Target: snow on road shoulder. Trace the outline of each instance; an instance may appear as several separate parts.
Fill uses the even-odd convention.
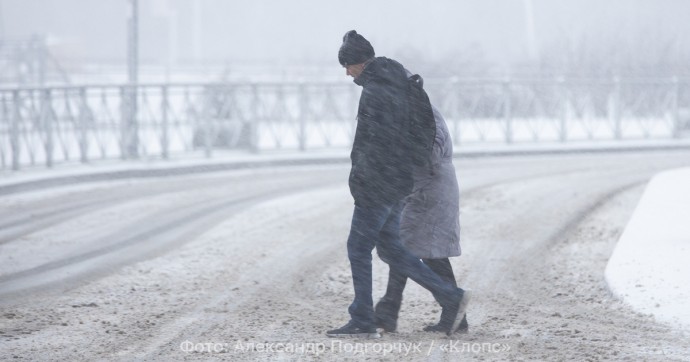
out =
[[[606,280],[613,293],[640,312],[652,314],[657,320],[685,330],[690,330],[690,311],[687,307],[690,297],[690,266],[687,262],[690,258],[690,189],[690,167],[663,172],[655,176],[648,185],[616,247],[606,269]]]

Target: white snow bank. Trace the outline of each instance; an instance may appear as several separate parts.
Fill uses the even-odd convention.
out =
[[[626,228],[620,238],[606,269],[605,275],[608,284],[613,293],[640,312],[652,314],[659,321],[686,330],[690,330],[690,244],[690,167],[662,172],[655,176],[648,185]]]

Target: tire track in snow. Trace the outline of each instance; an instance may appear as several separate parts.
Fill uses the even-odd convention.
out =
[[[257,203],[285,194],[293,193],[328,183],[317,179],[311,182],[300,182],[295,185],[284,186],[267,191],[260,191],[253,195],[228,198],[220,201],[213,201],[208,205],[209,200],[204,200],[161,214],[157,214],[145,219],[131,230],[125,230],[106,237],[109,241],[107,246],[55,261],[33,268],[0,277],[0,296],[5,302],[16,297],[50,289],[66,289],[76,283],[94,279],[127,264],[146,259],[166,250],[173,248],[193,239],[232,214]]]
[[[151,188],[149,180],[131,185],[117,185],[110,189],[100,189],[84,191],[79,194],[79,199],[75,200],[75,193],[54,197],[46,200],[34,201],[22,207],[13,207],[10,211],[0,212],[0,245],[10,242],[24,236],[50,227],[60,223],[104,208],[118,205],[129,201],[184,191],[216,188],[229,181],[219,177],[212,177],[208,179],[201,178],[192,184],[175,179],[171,180],[164,178],[159,180],[159,187]],[[231,175],[232,178],[237,178],[237,175]]]

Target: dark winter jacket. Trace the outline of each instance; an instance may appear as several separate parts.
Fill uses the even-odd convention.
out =
[[[366,66],[360,76],[355,79],[355,83],[363,87],[358,110],[356,131],[351,155],[352,165],[349,181],[350,190],[356,205],[365,207],[375,205],[390,205],[403,199],[412,191],[412,181],[408,132],[405,128],[408,111],[408,103],[406,99],[407,76],[404,67],[396,61],[383,57],[377,57]]]

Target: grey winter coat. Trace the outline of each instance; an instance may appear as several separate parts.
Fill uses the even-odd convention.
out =
[[[434,106],[433,110],[436,123],[436,134],[433,151],[431,168],[421,169],[417,168],[413,170],[414,185],[412,193],[405,200],[405,206],[402,213],[400,233],[402,244],[416,257],[427,259],[445,258],[460,255],[459,189],[455,171],[452,161],[453,148],[449,132],[444,119]]]

